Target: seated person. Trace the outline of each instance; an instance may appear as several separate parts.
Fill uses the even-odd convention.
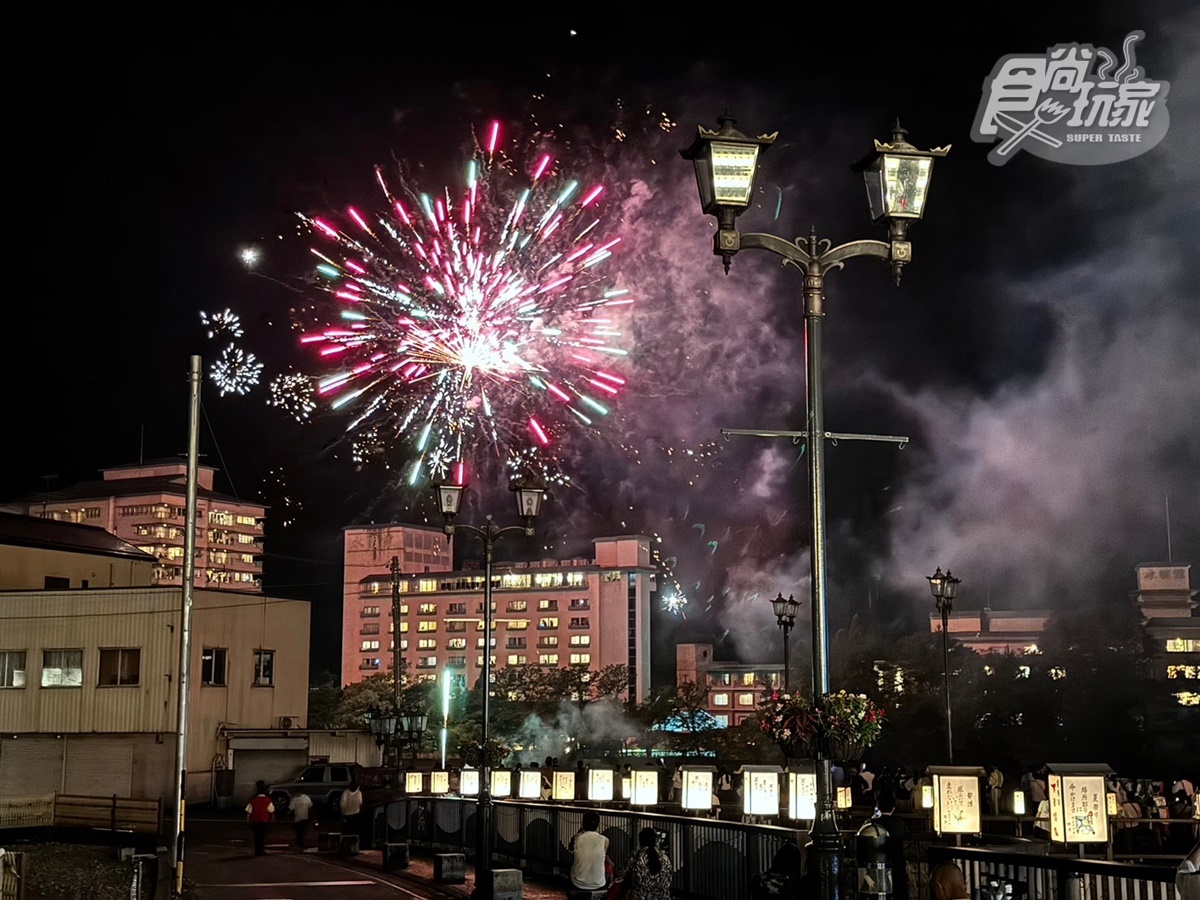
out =
[[[764,900],[783,897],[792,898],[800,896],[804,865],[804,857],[800,848],[794,843],[788,842],[781,846],[774,856],[768,869],[751,877],[751,897],[755,900]]]
[[[970,896],[962,870],[955,863],[942,863],[934,868],[930,876],[930,894],[933,900],[970,900]]]
[[[581,891],[601,891],[607,886],[606,860],[608,856],[609,842],[608,838],[599,833],[600,815],[596,810],[589,810],[583,814],[581,829],[571,840],[569,848],[573,856],[570,876],[572,888]]]

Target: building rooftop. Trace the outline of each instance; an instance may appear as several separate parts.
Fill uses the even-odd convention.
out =
[[[0,545],[17,546],[76,552],[141,561],[154,562],[156,558],[133,545],[98,527],[0,511]]]
[[[40,503],[55,504],[83,500],[113,497],[132,497],[150,494],[165,494],[182,496],[187,488],[183,476],[161,476],[163,477],[98,480],[83,482],[67,487],[50,491],[30,492],[8,503],[36,504]],[[265,504],[248,500],[198,486],[196,496],[210,500],[251,506],[266,509]]]

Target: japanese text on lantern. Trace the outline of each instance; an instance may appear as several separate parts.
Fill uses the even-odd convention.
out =
[[[1068,776],[1063,776],[1063,797],[1064,841],[1069,842],[1107,842],[1106,786],[1103,777]]]
[[[981,815],[977,776],[959,776],[941,775],[940,780],[940,798],[939,811],[940,832],[945,833],[978,833],[981,829]]]

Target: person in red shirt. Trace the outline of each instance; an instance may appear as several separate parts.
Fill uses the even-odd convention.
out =
[[[267,793],[267,784],[261,780],[256,783],[256,794],[245,807],[253,837],[255,856],[266,855],[265,844],[268,831],[276,808]]]

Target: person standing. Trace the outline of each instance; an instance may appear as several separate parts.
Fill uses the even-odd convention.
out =
[[[892,874],[893,889],[892,900],[909,900],[909,881],[905,845],[908,835],[906,821],[896,815],[896,804],[894,796],[890,788],[880,789],[876,798],[876,803],[879,814],[876,821],[888,834],[885,849]]]
[[[1002,814],[1002,790],[1004,782],[1003,772],[995,764],[987,766],[987,778],[986,782],[988,790],[989,806],[990,815],[997,816]]]
[[[607,837],[599,833],[600,815],[596,810],[588,810],[583,816],[580,830],[571,839],[569,849],[572,854],[570,877],[572,886],[579,891],[599,891],[606,887],[608,879],[605,862],[608,858],[609,842]]]
[[[343,821],[343,832],[347,834],[353,834],[361,837],[361,827],[360,823],[363,798],[361,790],[356,780],[352,780],[349,785],[340,796],[340,809]]]
[[[251,829],[255,856],[261,856],[266,855],[265,844],[275,807],[267,793],[267,784],[260,779],[256,784],[256,793],[247,805],[245,809]]]
[[[622,875],[624,882],[623,900],[672,900],[670,887],[673,874],[669,858],[659,847],[659,838],[656,829],[646,827],[639,832],[639,848],[630,859]]]
[[[305,849],[305,834],[310,821],[310,814],[314,803],[306,793],[301,792],[292,798],[290,802],[290,807],[293,817],[293,825],[297,848],[297,852],[303,853]]]

